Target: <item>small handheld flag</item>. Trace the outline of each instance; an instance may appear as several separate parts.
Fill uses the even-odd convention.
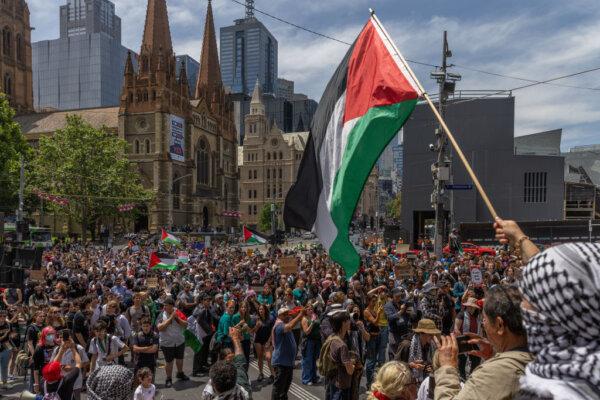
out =
[[[268,239],[262,236],[257,232],[250,229],[245,226],[243,228],[244,242],[246,243],[259,244],[264,244],[268,243]]]
[[[173,257],[171,258],[164,257],[160,257],[157,252],[151,252],[150,260],[148,268],[154,270],[154,269],[159,270],[159,269],[166,270],[177,270],[178,266],[177,265],[177,259]]]
[[[181,241],[175,236],[162,229],[161,241],[164,243],[169,244],[175,245],[177,246],[181,244]]]

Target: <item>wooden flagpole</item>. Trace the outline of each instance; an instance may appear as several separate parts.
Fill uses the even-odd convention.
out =
[[[469,163],[452,133],[427,93],[403,56],[376,15],[373,9],[369,9],[370,13],[372,17],[384,34],[389,43],[392,47],[415,83],[416,83],[424,98],[428,104],[444,131],[475,185],[479,193],[482,197],[486,205],[494,220],[498,218],[498,215],[483,187]]]

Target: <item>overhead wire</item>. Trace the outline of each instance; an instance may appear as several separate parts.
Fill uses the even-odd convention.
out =
[[[600,91],[600,87],[588,87],[564,84],[554,83],[555,81],[595,71],[600,69],[600,67],[596,68],[592,68],[587,70],[542,81],[492,72],[462,65],[454,64],[455,67],[475,72],[510,79],[525,81],[531,84],[501,91],[483,96],[461,101],[462,102],[471,101],[509,92],[523,89],[542,84],[575,89],[594,91]],[[318,36],[349,46],[353,44],[334,37],[294,23],[257,8],[252,8],[256,12],[283,23]],[[408,63],[440,69],[439,65],[428,63],[421,61],[406,59]],[[247,5],[239,0],[230,0],[233,2],[244,7]],[[457,104],[461,102],[455,102],[451,104]]]

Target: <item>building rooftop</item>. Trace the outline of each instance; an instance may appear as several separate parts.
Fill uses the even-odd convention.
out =
[[[580,151],[564,153],[562,154],[565,158],[565,180],[569,182],[590,182],[597,186],[600,186],[600,150]]]
[[[560,150],[562,134],[562,128],[554,130],[536,133],[528,135],[520,136],[514,138],[515,155],[532,155],[555,156],[560,156],[561,152]]]
[[[38,113],[16,116],[15,120],[21,127],[23,134],[27,135],[49,133],[66,127],[66,117],[69,115],[77,115],[81,117],[95,128],[100,128],[104,126],[110,129],[118,129],[118,123],[119,107],[106,107],[102,108],[95,108],[74,110],[56,111]]]
[[[284,133],[283,138],[287,143],[289,145],[294,147],[298,151],[304,151],[309,136],[309,132],[295,132],[291,133]]]

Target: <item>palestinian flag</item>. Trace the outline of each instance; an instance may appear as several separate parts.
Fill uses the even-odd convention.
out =
[[[176,313],[179,319],[180,319],[188,324],[186,329],[184,329],[183,333],[185,341],[185,345],[191,348],[196,354],[200,351],[202,347],[202,341],[198,336],[196,319],[193,316],[187,317],[185,315],[182,311],[176,309]]]
[[[284,211],[284,220],[287,227],[295,227],[314,231],[332,259],[345,268],[347,278],[356,272],[360,263],[360,258],[348,238],[349,226],[366,181],[380,155],[388,144],[397,134],[411,114],[421,93],[399,56],[375,19],[371,18],[363,29],[328,83],[315,115],[296,181],[287,194]]]
[[[181,242],[178,238],[162,229],[161,241],[164,243],[168,244],[177,245],[175,246],[180,245]]]
[[[243,226],[243,230],[244,240],[245,243],[262,244],[266,244],[268,241],[268,239],[262,236],[257,232],[250,229],[245,226]]]
[[[177,270],[178,267],[177,262],[178,262],[176,258],[162,255],[160,257],[157,252],[152,252],[150,258],[149,269]]]

